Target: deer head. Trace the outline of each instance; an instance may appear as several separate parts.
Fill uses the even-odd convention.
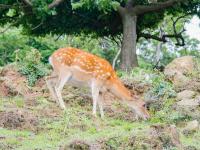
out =
[[[129,106],[130,107],[135,111],[136,115],[136,119],[141,118],[145,120],[149,119],[150,117],[150,115],[148,111],[147,112],[146,104],[145,102],[137,97],[138,98],[134,98],[137,96],[133,97],[131,101],[127,101],[127,102]]]

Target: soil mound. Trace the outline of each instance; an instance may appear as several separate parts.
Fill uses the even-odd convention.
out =
[[[21,75],[18,71],[17,66],[14,64],[10,64],[2,68],[0,72],[0,96],[6,97],[9,96],[21,95],[27,100],[32,100],[40,96],[46,97],[48,94],[46,84],[44,78],[39,79],[36,83],[34,87],[32,87],[28,86],[28,82],[25,76]]]
[[[15,110],[8,111],[2,112],[0,112],[0,127],[11,129],[26,129],[34,131],[37,129],[38,121],[37,117],[30,113],[30,112],[22,110],[17,109]]]

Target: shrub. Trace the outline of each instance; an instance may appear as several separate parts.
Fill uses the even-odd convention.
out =
[[[18,32],[15,31],[17,30],[13,30],[13,32],[11,35],[8,31],[8,33],[3,33],[5,34],[0,35],[0,66],[3,66],[14,61],[14,55],[13,55],[15,50],[19,49],[23,49],[27,47],[25,44],[25,40],[24,36],[20,35],[19,37]]]
[[[39,51],[35,49],[31,49],[30,51],[17,51],[16,54],[17,63],[19,68],[19,72],[27,77],[29,85],[32,86],[33,86],[38,79],[48,74],[49,72],[48,66],[41,62],[41,55]]]
[[[22,34],[22,28],[18,27],[20,28],[13,28],[9,29],[6,33],[0,35],[0,66],[3,66],[7,64],[15,61],[15,57],[14,53],[18,48],[19,50],[24,52],[28,51],[33,48],[38,50],[41,54],[42,56],[41,61],[45,63],[49,62],[48,61],[48,57],[57,49],[61,47],[69,47],[69,46],[78,48],[89,51],[90,52],[106,59],[112,63],[114,57],[116,53],[116,49],[118,49],[118,47],[108,40],[94,38],[93,36],[80,34],[76,36],[63,35],[57,40],[58,35],[51,35],[51,34],[41,37],[37,37],[25,35]]]

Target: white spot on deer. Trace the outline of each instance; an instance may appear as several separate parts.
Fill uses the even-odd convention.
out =
[[[107,75],[110,76],[112,74],[109,72],[107,72]]]
[[[74,61],[77,62],[80,60],[77,58],[75,58]]]
[[[99,63],[99,66],[103,67],[103,64],[101,63]]]
[[[85,63],[84,62],[80,62],[80,64],[85,65]]]
[[[60,57],[56,57],[57,62],[58,61],[62,61],[60,59]]]
[[[102,68],[99,66],[94,67],[97,69],[98,69]]]

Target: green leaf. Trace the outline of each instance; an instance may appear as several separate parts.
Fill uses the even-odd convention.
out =
[[[9,9],[9,10],[6,15],[6,16],[11,17],[15,16],[16,14],[16,10],[14,9]]]

